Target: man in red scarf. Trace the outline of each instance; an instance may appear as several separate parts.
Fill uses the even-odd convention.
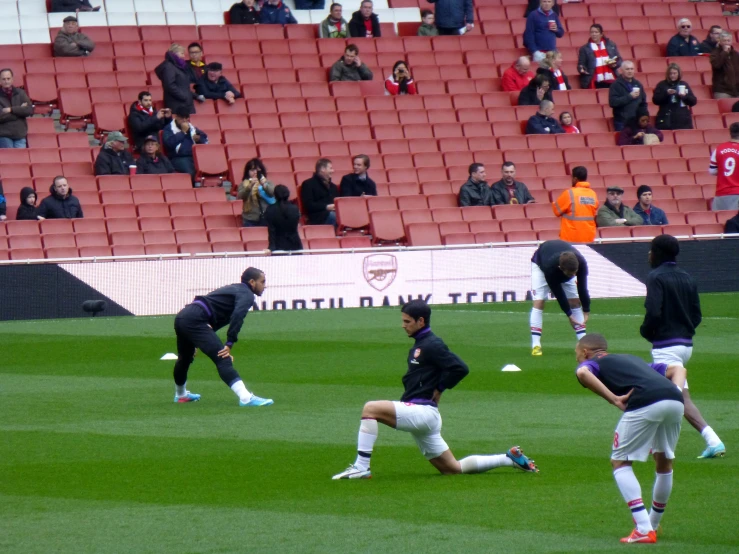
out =
[[[135,150],[140,152],[148,135],[155,135],[167,125],[171,120],[171,111],[167,109],[155,110],[153,106],[153,100],[151,95],[148,91],[144,91],[139,94],[137,102],[133,102],[130,108],[128,119]]]

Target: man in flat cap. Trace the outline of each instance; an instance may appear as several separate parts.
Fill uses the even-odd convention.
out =
[[[205,98],[215,100],[221,99],[230,104],[234,104],[236,98],[240,98],[242,95],[222,74],[222,64],[217,62],[213,62],[207,65],[203,77],[196,83],[196,94]]]
[[[596,217],[596,223],[598,227],[623,226],[628,226],[643,225],[643,218],[623,203],[623,197],[624,189],[617,186],[612,186],[607,188],[607,201],[598,209]]]
[[[54,56],[59,57],[77,57],[86,56],[95,49],[95,43],[88,37],[79,31],[77,18],[73,16],[69,16],[63,19],[63,26],[58,33],[55,39],[53,48]]]
[[[109,132],[106,141],[100,151],[94,165],[94,172],[96,176],[109,175],[129,175],[131,170],[136,164],[131,154],[126,147],[127,138],[119,131]]]

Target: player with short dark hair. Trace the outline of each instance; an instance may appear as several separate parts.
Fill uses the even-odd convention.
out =
[[[390,427],[411,433],[423,455],[441,474],[479,473],[503,466],[514,467],[531,472],[539,472],[535,463],[527,458],[518,446],[511,447],[505,454],[469,456],[461,460],[457,460],[440,434],[442,423],[438,408],[438,403],[443,392],[456,386],[469,372],[467,365],[456,355],[450,351],[442,339],[433,334],[430,327],[431,309],[423,300],[412,300],[401,307],[403,327],[408,336],[416,340],[408,356],[408,370],[403,378],[404,392],[399,402],[389,401],[370,401],[364,405],[358,437],[358,454],[355,462],[344,471],[333,476],[333,480],[346,479],[371,479],[370,460],[378,433],[378,422]]]
[[[255,296],[261,296],[265,287],[265,273],[256,268],[248,267],[242,275],[241,282],[219,288],[206,295],[198,296],[177,314],[174,326],[177,338],[178,359],[174,367],[175,393],[174,402],[179,403],[193,402],[200,400],[201,395],[192,393],[186,388],[188,370],[194,359],[196,347],[213,361],[221,378],[234,392],[239,398],[239,406],[265,406],[273,404],[273,400],[261,398],[248,391],[238,373],[234,368],[231,348],[236,342],[245,317],[254,304]],[[227,341],[224,345],[215,332],[228,324]]]
[[[699,295],[695,280],[686,272],[677,266],[676,259],[680,251],[679,242],[675,237],[668,235],[659,235],[652,240],[649,256],[649,264],[653,268],[648,277],[645,304],[646,314],[640,329],[641,336],[652,343],[652,355],[655,363],[679,364],[686,367],[692,355],[693,339],[696,329],[702,320]],[[706,442],[706,448],[699,458],[723,457],[726,449],[722,441],[704,419],[696,405],[692,402],[686,381],[683,388],[686,419],[703,437]]]
[[[533,296],[533,304],[530,316],[530,329],[532,344],[532,356],[542,356],[541,340],[544,306],[550,292],[555,296],[562,310],[568,317],[579,341],[586,333],[586,325],[590,310],[590,298],[587,286],[588,268],[585,258],[570,244],[561,240],[552,240],[542,243],[532,257],[531,285]]]
[[[672,466],[684,411],[681,384],[685,381],[686,371],[681,365],[648,364],[636,356],[625,354],[609,354],[606,338],[598,334],[588,334],[580,340],[575,349],[578,364],[576,375],[580,383],[624,412],[616,428],[611,456],[614,477],[618,487],[632,514],[636,527],[629,536],[620,540],[625,543],[657,543],[655,530],[659,524],[671,492],[673,479]],[[641,488],[632,468],[633,461],[645,462],[652,453],[656,468],[656,477],[653,490],[651,511],[647,513],[642,498]]]

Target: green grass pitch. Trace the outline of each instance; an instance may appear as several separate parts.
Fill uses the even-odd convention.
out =
[[[684,422],[675,468],[675,484],[657,546],[620,545],[617,540],[631,531],[633,524],[612,478],[608,458],[619,411],[579,385],[574,376],[574,336],[555,302],[548,302],[544,323],[543,358],[530,357],[527,303],[436,307],[432,327],[472,368],[469,377],[442,398],[443,435],[458,458],[475,453],[501,453],[517,443],[539,464],[542,473],[534,475],[506,468],[479,475],[442,477],[422,458],[409,435],[382,427],[373,458],[373,480],[333,482],[330,477],[354,461],[360,410],[366,400],[399,398],[410,340],[403,334],[398,308],[297,312],[260,312],[249,314],[234,352],[237,367],[251,390],[276,400],[272,408],[240,409],[235,396],[221,383],[210,361],[199,355],[190,372],[189,389],[204,396],[198,404],[173,404],[172,362],[158,361],[164,353],[175,351],[172,317],[120,318],[0,323],[3,349],[0,367],[0,552],[12,554],[58,553],[433,552],[623,552],[630,549],[694,554],[739,552],[739,372],[737,294],[703,295],[704,321],[698,333],[688,375],[694,400],[728,447],[725,459],[697,460],[705,444],[697,432]],[[595,300],[588,330],[605,334],[613,352],[629,352],[649,358],[648,344],[639,337],[643,299]],[[654,464],[635,464],[646,504],[650,500]],[[521,374],[499,371],[507,362],[521,366]]]

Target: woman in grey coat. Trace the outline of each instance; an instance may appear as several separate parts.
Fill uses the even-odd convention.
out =
[[[618,76],[618,70],[622,62],[621,56],[615,43],[603,35],[603,27],[599,24],[593,24],[590,29],[591,40],[580,48],[578,58],[578,69],[582,89],[601,88],[609,88]]]

